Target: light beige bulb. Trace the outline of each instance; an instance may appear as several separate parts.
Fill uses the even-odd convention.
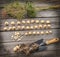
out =
[[[25,26],[22,26],[22,29],[25,29]]]
[[[26,29],[30,29],[30,27],[28,26],[26,26]]]
[[[39,20],[35,20],[35,23],[39,23]]]
[[[41,28],[43,27],[40,23],[38,27]]]
[[[41,33],[38,31],[35,33],[38,35]]]
[[[47,34],[49,34],[49,31],[44,32]]]
[[[34,27],[32,26],[30,26],[30,29],[34,29]]]
[[[31,23],[34,23],[35,21],[36,20],[31,20]]]
[[[4,27],[3,30],[5,31],[9,28],[6,27]]]
[[[52,32],[50,29],[49,33],[51,34]]]
[[[19,21],[17,21],[17,25],[20,25],[22,23]]]
[[[45,24],[44,23],[43,28],[47,28],[47,25]]]
[[[13,51],[16,52],[21,48],[17,45],[17,46],[13,48]]]
[[[42,36],[44,33],[44,31],[39,32],[41,33]]]
[[[27,33],[30,35],[33,33],[30,31]]]
[[[33,35],[37,34],[35,33],[37,32],[33,31]]]
[[[12,30],[12,27],[9,27],[8,30]]]
[[[24,20],[22,20],[22,23],[25,24],[27,22]]]
[[[45,21],[43,20],[41,20],[42,25]]]
[[[28,34],[28,32],[25,32],[26,37]]]
[[[36,25],[33,27],[36,29],[39,27]]]
[[[28,23],[26,24],[30,24],[30,20],[25,21]]]
[[[13,21],[12,20],[11,25],[15,25],[15,22]]]
[[[6,21],[4,24],[7,26],[10,24]]]
[[[15,30],[17,28],[14,26],[13,25],[12,30]]]
[[[49,24],[46,26],[49,28],[51,28],[51,25]]]
[[[48,24],[51,22],[48,20],[45,22]]]

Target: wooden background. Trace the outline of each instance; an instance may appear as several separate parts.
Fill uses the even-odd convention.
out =
[[[26,37],[24,36],[23,39],[20,42],[17,42],[17,41],[16,42],[11,40],[11,36],[16,31],[0,32],[0,57],[51,57],[52,56],[52,57],[60,57],[60,43],[52,44],[52,45],[47,46],[47,49],[43,51],[32,54],[30,56],[22,55],[21,54],[15,54],[12,49],[13,49],[14,46],[18,44],[21,44],[21,43],[31,43],[35,41],[36,41],[43,38],[44,40],[47,40],[55,37],[60,37],[60,9],[53,10],[53,9],[52,10],[41,11],[37,13],[37,17],[36,18],[30,18],[30,19],[49,20],[51,21],[51,25],[52,25],[51,29],[48,29],[48,30],[52,30],[53,32],[52,34],[49,34],[49,35],[40,35],[40,36],[28,36]],[[57,4],[60,4],[60,1],[59,0],[51,0],[49,1],[49,0],[42,0],[41,2],[40,0],[33,0],[34,3],[36,3],[36,5],[40,5],[40,6],[50,6],[50,5],[57,5]],[[1,13],[0,13],[0,23],[2,23],[3,25],[4,21],[7,21],[9,22],[11,21],[14,20],[14,21],[17,21],[16,19],[3,19],[1,18]],[[0,5],[2,7],[4,4],[9,3],[13,0],[2,0],[0,1]],[[18,31],[22,33],[26,32],[26,31]],[[19,1],[24,2],[28,0],[24,0],[22,1],[22,0]],[[36,30],[36,31],[41,31],[41,30]],[[0,9],[0,12],[2,8]],[[25,18],[28,19],[28,18]],[[1,28],[1,25],[0,28]],[[30,1],[30,0],[29,0]],[[32,0],[31,0],[32,1]]]

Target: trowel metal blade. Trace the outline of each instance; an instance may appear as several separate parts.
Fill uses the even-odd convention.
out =
[[[33,42],[40,45],[43,41],[43,39],[41,39],[35,42]]]

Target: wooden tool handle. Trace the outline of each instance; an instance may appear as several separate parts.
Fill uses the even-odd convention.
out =
[[[59,38],[52,38],[54,39],[47,40],[46,43],[47,45],[55,43],[59,41]]]

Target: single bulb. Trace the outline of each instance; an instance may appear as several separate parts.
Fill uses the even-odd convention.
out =
[[[29,24],[30,22],[30,20],[25,21]]]
[[[26,29],[30,29],[30,27],[28,26],[26,26]]]
[[[6,21],[4,24],[7,26],[10,24]]]
[[[42,25],[45,21],[43,20],[41,20]]]
[[[31,20],[31,23],[34,23],[35,21],[36,20]]]
[[[51,22],[48,20],[45,22],[48,24]]]
[[[15,22],[13,21],[12,20],[11,25],[15,25]]]
[[[39,36],[40,32],[39,31],[35,33],[37,33]]]
[[[35,23],[39,23],[39,20],[35,20]]]
[[[47,34],[49,34],[49,31],[44,32]]]
[[[42,36],[44,33],[44,31],[41,31]]]
[[[14,26],[13,25],[12,30],[15,30],[17,28]]]
[[[22,23],[19,21],[17,21],[17,25],[20,25]]]
[[[33,34],[36,34],[35,30],[34,32],[33,30]]]
[[[44,23],[43,28],[46,28],[48,26],[45,24]]]
[[[50,33],[52,33],[51,29],[49,32]]]
[[[12,27],[9,27],[8,30],[12,30]]]
[[[22,29],[26,28],[24,27],[26,26],[22,26]]]
[[[27,36],[28,34],[26,31],[25,35]]]
[[[7,30],[9,28],[5,27],[4,26],[3,30]]]
[[[40,23],[38,27],[41,28],[43,27]]]
[[[24,20],[22,20],[22,23],[25,24],[27,22]]]
[[[27,33],[30,35],[33,33],[31,31]]]
[[[30,29],[33,29],[35,27],[31,26],[30,25]]]
[[[17,45],[17,46],[13,48],[13,51],[16,52],[21,48]]]
[[[36,25],[33,27],[36,29],[39,27]]]
[[[51,25],[49,24],[46,26],[49,28],[51,28]]]

